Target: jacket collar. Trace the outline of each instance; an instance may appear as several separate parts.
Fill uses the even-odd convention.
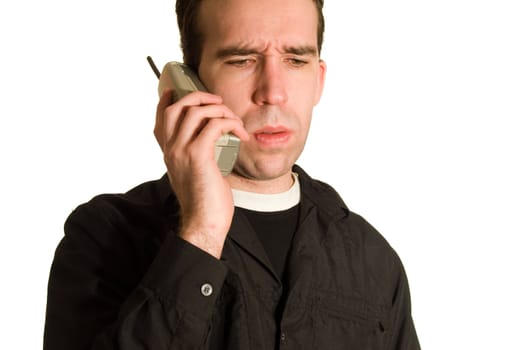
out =
[[[334,219],[350,215],[349,214],[349,209],[336,191],[329,185],[323,182],[311,178],[302,168],[297,165],[295,165],[292,170],[297,173],[300,183],[302,197],[312,205],[318,208],[318,210],[328,217]],[[302,200],[303,205],[304,200]]]
[[[301,196],[315,206],[327,216],[333,219],[349,215],[349,209],[336,191],[329,185],[320,181],[311,178],[302,168],[297,165],[293,165],[293,171],[298,174],[300,184]],[[159,192],[162,201],[168,208],[174,204],[177,208],[177,201],[171,188],[167,173],[159,181]]]

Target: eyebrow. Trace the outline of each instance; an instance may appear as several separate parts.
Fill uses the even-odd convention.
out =
[[[259,54],[263,51],[256,48],[245,46],[229,46],[221,49],[217,51],[216,56],[218,58],[224,58],[232,56],[245,56],[255,54]],[[283,48],[283,52],[300,56],[308,55],[312,56],[316,56],[318,52],[315,46],[306,46],[287,46]]]

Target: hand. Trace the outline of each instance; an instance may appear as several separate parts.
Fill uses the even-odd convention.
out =
[[[244,141],[249,138],[240,118],[222,103],[221,97],[200,91],[193,92],[171,105],[171,94],[168,90],[161,98],[158,105],[154,133],[163,153],[171,186],[177,197],[181,208],[181,223],[179,236],[219,259],[226,236],[231,224],[234,208],[231,187],[221,174],[214,158],[214,144],[222,134],[231,132]]]

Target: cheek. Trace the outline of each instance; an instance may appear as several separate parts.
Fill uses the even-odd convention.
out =
[[[216,86],[211,92],[222,97],[223,103],[237,115],[242,116],[246,112],[249,105],[250,100],[250,92],[249,87],[244,84],[228,81],[224,79],[220,81],[219,86]]]
[[[287,90],[291,99],[294,100],[294,103],[300,103],[305,105],[304,109],[311,108],[317,104],[322,92],[322,87],[321,80],[317,72],[308,72],[307,74],[297,75],[294,76],[294,79],[290,79],[288,85],[287,84],[288,89]]]
[[[301,141],[304,143],[307,138],[310,129],[311,121],[311,115],[310,111],[305,111],[307,112],[304,112],[306,116],[301,119],[300,131],[301,137]]]

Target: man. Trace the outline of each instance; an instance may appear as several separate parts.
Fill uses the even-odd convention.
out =
[[[66,234],[57,250],[50,277],[44,348],[49,349],[357,349],[419,349],[410,311],[410,300],[407,282],[400,260],[384,240],[364,219],[350,212],[332,188],[312,179],[294,164],[304,147],[314,106],[320,101],[327,65],[319,58],[323,31],[322,1],[308,0],[201,0],[180,0],[176,3],[185,61],[196,69],[210,93],[194,92],[172,104],[169,92],[163,95],[158,105],[155,135],[163,152],[168,174],[160,180],[140,185],[124,195],[101,195],[76,209],[65,223]],[[233,133],[241,139],[241,148],[233,173],[223,178],[214,160],[214,143],[223,133]]]

